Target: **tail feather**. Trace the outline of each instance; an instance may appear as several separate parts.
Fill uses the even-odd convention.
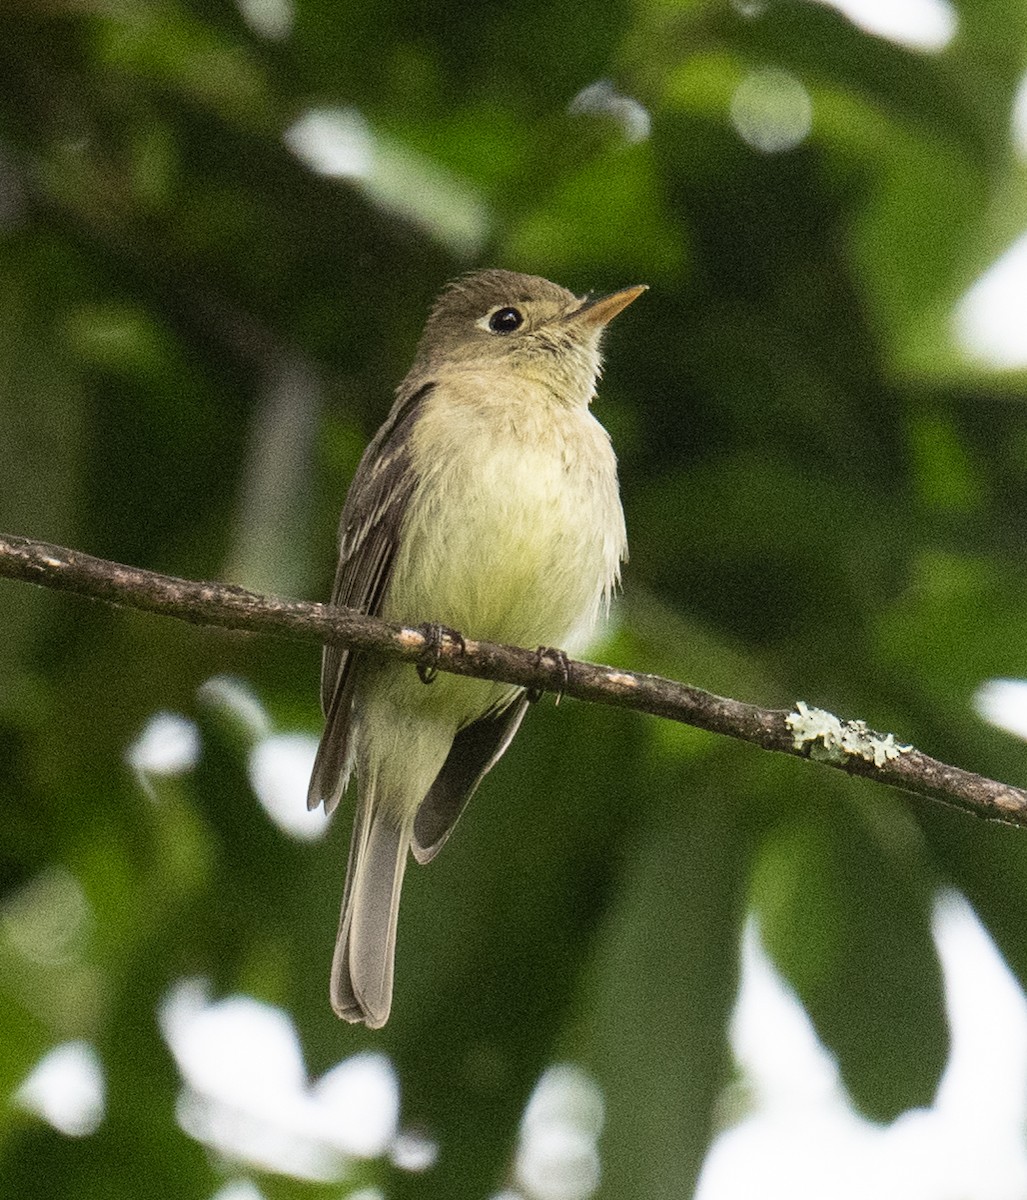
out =
[[[352,687],[353,673],[350,672],[344,685],[339,688],[327,712],[326,725],[317,752],[308,790],[307,807],[312,810],[323,804],[326,814],[330,814],[338,804],[347,787],[354,754],[352,743],[353,722],[352,703]]]
[[[353,835],[339,930],[333,960],[331,982],[331,1004],[337,1015],[351,1022],[362,1022],[374,1030],[386,1024],[391,1005],[398,910],[413,821],[398,823],[366,794],[360,797]]]

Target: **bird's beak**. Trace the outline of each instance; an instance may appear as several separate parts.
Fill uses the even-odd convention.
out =
[[[564,319],[575,324],[592,327],[603,327],[645,291],[648,290],[648,285],[636,285],[604,296],[587,300]]]

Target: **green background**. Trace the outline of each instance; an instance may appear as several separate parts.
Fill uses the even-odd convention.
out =
[[[615,438],[632,554],[613,631],[594,656],[774,707],[800,698],[891,731],[944,761],[1022,783],[1023,746],[974,715],[972,694],[989,676],[1027,676],[1027,379],[974,369],[952,348],[950,314],[962,292],[1027,223],[1024,169],[1009,140],[1010,108],[1027,53],[1027,9],[1017,0],[962,4],[957,39],[937,56],[894,47],[816,5],[603,0],[484,5],[299,0],[288,37],[260,37],[229,3],[21,2],[6,6],[0,43],[0,528],[161,571],[315,599],[329,594],[337,513],[362,448],[384,415],[434,294],[445,280],[477,264],[538,272],[581,292],[648,282],[652,289],[611,328],[597,414]],[[269,823],[246,782],[250,731],[197,690],[213,674],[242,676],[281,730],[319,731],[315,647],[202,630],[0,581],[0,921],[62,919],[37,887],[71,875],[89,902],[85,934],[57,955],[26,955],[0,928],[0,1094],[9,1095],[48,1047],[78,1037],[96,1045],[108,1079],[107,1117],[94,1135],[75,1141],[0,1105],[0,1184],[12,1194],[78,1197],[210,1196],[224,1171],[174,1123],[179,1076],[157,1027],[155,1009],[175,979],[205,975],[217,996],[244,991],[292,1012],[313,1075],[360,1048],[384,1048],[398,1068],[405,1121],[438,1141],[438,1164],[422,1176],[372,1161],[361,1172],[392,1196],[487,1197],[505,1180],[524,1102],[546,1064],[567,1057],[586,1066],[606,1096],[602,1198],[689,1196],[733,1072],[725,1031],[737,985],[739,931],[754,908],[771,955],[806,1005],[858,1108],[878,1120],[930,1102],[948,1047],[930,909],[940,884],[964,891],[1020,980],[1027,978],[1027,837],[868,784],[638,715],[569,702],[538,705],[436,865],[407,873],[393,1019],[379,1034],[337,1023],[325,995],[345,858],[346,817],[319,843],[295,843]],[[810,135],[788,152],[764,155],[738,137],[730,108],[742,80],[767,67],[798,79],[813,105]],[[203,754],[196,770],[145,791],[125,763],[126,749],[162,708],[199,721]],[[367,178],[330,179],[307,168],[282,136],[310,110],[329,110],[374,146]],[[615,114],[567,113],[574,95],[604,77],[652,114],[651,136],[634,142]],[[269,1198],[347,1192],[264,1177]]]

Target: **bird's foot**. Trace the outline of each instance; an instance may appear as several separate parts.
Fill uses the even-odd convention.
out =
[[[539,646],[535,652],[535,667],[541,667],[547,658],[555,662],[559,671],[560,683],[555,693],[555,704],[559,705],[564,691],[569,681],[569,658],[564,650],[551,647]],[[529,688],[526,693],[529,703],[535,703],[543,696],[544,689],[536,688]]]
[[[450,627],[437,623],[426,623],[417,627],[424,638],[425,646],[422,654],[424,661],[417,664],[416,669],[419,677],[424,684],[433,683],[438,673],[438,664],[442,648],[447,638],[455,644],[461,652],[465,650],[465,641],[461,633]]]

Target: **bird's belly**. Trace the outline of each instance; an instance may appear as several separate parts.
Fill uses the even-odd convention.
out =
[[[438,621],[474,638],[524,645],[546,644],[577,650],[592,630],[604,595],[615,579],[620,546],[611,549],[609,493],[616,504],[616,483],[612,478],[599,488],[594,473],[568,464],[556,448],[526,454],[523,442],[507,445],[490,444],[485,453],[447,464],[417,495],[411,505],[384,610],[389,619],[411,622]],[[614,514],[614,535],[620,514]]]

